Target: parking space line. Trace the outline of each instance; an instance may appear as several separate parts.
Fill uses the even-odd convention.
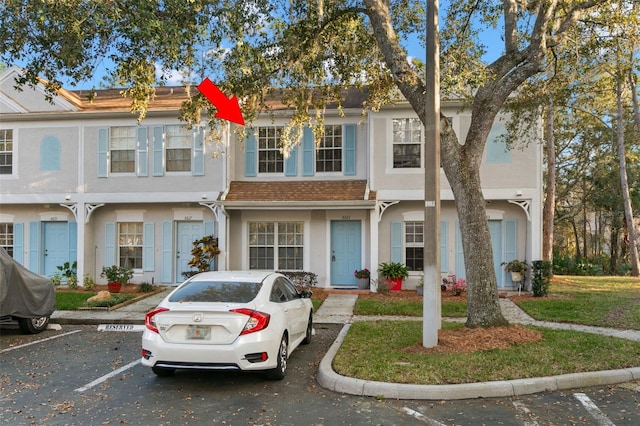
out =
[[[421,413],[407,407],[403,407],[402,410],[408,415],[423,422],[433,426],[446,426],[446,424],[442,423],[441,423],[422,414]]]
[[[599,426],[616,426],[592,401],[586,394],[582,393],[575,393],[574,396],[584,407],[591,415],[596,421]]]
[[[128,369],[133,367],[141,362],[141,358],[136,360],[116,370],[112,371],[112,372],[97,379],[82,387],[76,389],[73,391],[79,392],[83,392],[109,379],[110,378],[115,376]]]
[[[77,333],[83,330],[74,330],[69,332],[39,340],[27,343],[21,345],[15,346],[0,350],[0,353],[3,353],[22,348],[47,341]]]
[[[538,422],[531,418],[534,416],[522,401],[513,400],[512,403],[516,410],[516,417],[523,421],[523,426],[538,426]]]

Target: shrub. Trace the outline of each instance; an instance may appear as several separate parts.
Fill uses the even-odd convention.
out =
[[[154,290],[154,286],[151,284],[147,282],[142,282],[144,283],[141,283],[139,288],[139,292],[144,293],[152,292]]]
[[[311,272],[301,271],[275,271],[287,277],[295,286],[299,287],[306,288],[317,285],[317,274]]]
[[[549,261],[537,260],[532,262],[533,267],[531,279],[533,296],[538,297],[547,296],[549,287],[553,274],[552,269],[552,263]]]
[[[83,288],[88,291],[92,291],[96,288],[96,284],[92,276],[88,274],[86,274],[83,278]]]

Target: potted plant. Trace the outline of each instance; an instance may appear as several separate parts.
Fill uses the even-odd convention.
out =
[[[370,275],[370,271],[366,268],[357,270],[354,271],[354,275],[358,281],[358,288],[361,289],[368,289],[369,287]]]
[[[417,285],[416,284],[416,289],[417,295],[422,296],[424,295],[424,278],[420,278],[420,279]]]
[[[448,276],[442,279],[442,285],[446,291],[450,291],[454,296],[460,296],[467,288],[466,280],[463,278],[457,278],[455,274],[449,274]]]
[[[389,281],[391,281],[390,285],[392,291],[397,291],[401,290],[402,286],[402,280],[408,278],[408,269],[406,265],[402,263],[396,262],[384,262],[379,265],[378,272],[383,276]]]
[[[115,265],[110,266],[102,268],[101,276],[107,279],[109,291],[113,293],[119,293],[123,284],[127,284],[129,280],[133,277],[133,269]]]
[[[504,262],[500,265],[504,266],[504,270],[511,273],[511,278],[514,283],[520,283],[523,279],[523,277],[528,268],[526,261],[521,261],[517,259],[508,262]]]

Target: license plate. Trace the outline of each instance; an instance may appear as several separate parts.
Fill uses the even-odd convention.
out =
[[[211,336],[211,330],[210,326],[195,325],[191,325],[187,327],[187,333],[186,338],[189,340],[209,340]]]

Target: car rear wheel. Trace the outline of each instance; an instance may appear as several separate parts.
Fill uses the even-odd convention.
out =
[[[267,370],[265,374],[267,379],[272,380],[282,380],[285,376],[286,371],[287,367],[288,351],[288,341],[286,335],[283,335],[279,348],[277,356],[277,365],[275,369]]]
[[[40,333],[46,329],[49,322],[50,317],[40,317],[36,318],[19,318],[18,320],[20,329],[23,333],[34,334]]]
[[[157,375],[161,377],[164,377],[171,376],[175,373],[175,369],[171,368],[161,367],[152,367],[152,371]]]
[[[304,340],[303,339],[302,344],[309,344],[311,341],[313,330],[313,325],[312,314],[310,314],[307,326],[306,333]]]

